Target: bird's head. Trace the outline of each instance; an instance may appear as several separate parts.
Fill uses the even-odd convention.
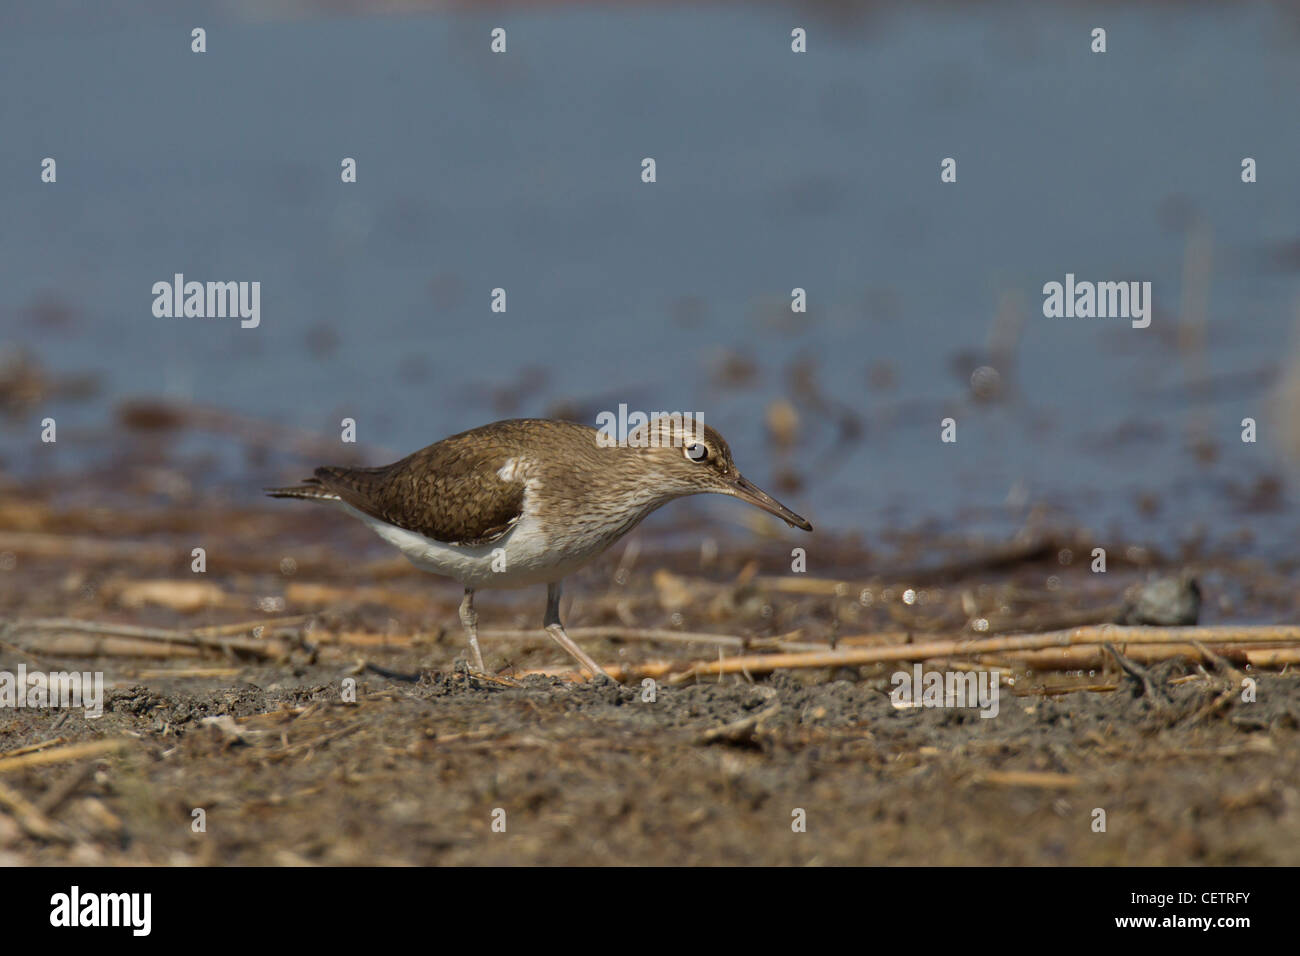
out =
[[[813,530],[809,522],[767,494],[743,476],[735,465],[729,445],[715,429],[696,420],[677,415],[662,415],[629,432],[626,445],[648,458],[660,480],[678,495],[717,493],[736,497],[780,518],[792,526],[807,531]]]

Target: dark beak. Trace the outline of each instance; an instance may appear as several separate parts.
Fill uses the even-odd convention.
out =
[[[727,479],[733,495],[756,506],[780,518],[792,526],[809,532],[813,530],[812,525],[805,519],[780,503],[742,476],[737,475],[734,479]]]

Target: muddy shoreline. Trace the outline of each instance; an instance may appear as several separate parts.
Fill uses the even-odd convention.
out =
[[[1001,655],[928,661],[927,671],[1000,670],[1000,706],[992,719],[969,708],[899,708],[891,679],[908,661],[691,677],[685,669],[746,654],[795,654],[995,637],[1112,619],[1133,587],[1186,570],[1185,558],[1122,544],[1104,576],[1063,552],[1092,542],[1078,531],[981,547],[919,539],[889,555],[829,539],[820,550],[826,577],[795,576],[781,567],[782,541],[731,536],[689,549],[671,544],[677,528],[654,529],[573,578],[565,618],[595,658],[632,675],[624,687],[576,682],[566,659],[538,627],[543,594],[485,592],[480,619],[491,682],[466,675],[455,586],[412,571],[359,528],[256,508],[171,508],[140,500],[112,511],[47,508],[34,486],[0,500],[6,561],[0,669],[93,670],[105,675],[104,715],[22,708],[0,712],[0,861],[12,864],[1086,864],[1292,865],[1300,861],[1300,683],[1295,666],[1258,667],[1229,643],[1157,654],[1134,643],[1066,667]],[[1202,626],[1294,618],[1290,571],[1226,557],[1201,560]],[[189,569],[191,542],[203,540],[209,563],[203,575]],[[650,685],[638,677],[657,661],[670,665]]]
[[[997,719],[985,720],[968,711],[895,709],[880,681],[775,678],[752,685],[738,682],[661,689],[652,704],[636,690],[531,678],[520,688],[483,687],[466,677],[438,676],[414,686],[361,677],[355,705],[339,703],[339,684],[267,669],[218,690],[195,692],[141,684],[111,692],[104,717],[91,723],[76,715],[55,728],[47,716],[23,713],[5,734],[6,747],[57,736],[71,742],[126,737],[128,748],[105,758],[66,806],[51,808],[78,839],[40,841],[8,831],[3,854],[10,863],[297,864],[1179,864],[1296,864],[1296,765],[1300,688],[1294,678],[1262,678],[1260,708],[1231,707],[1207,720],[1197,717],[1218,693],[1211,681],[1177,683],[1157,705],[1129,691],[1007,698]],[[37,796],[58,791],[79,768],[56,766],[6,774],[3,784]],[[1106,811],[1106,833],[1092,831],[1098,807]],[[195,810],[204,812],[206,833],[192,832]],[[797,811],[806,813],[806,832],[791,831]],[[739,731],[718,738],[709,731],[740,724]],[[505,833],[492,830],[504,810]],[[1170,664],[1158,676],[1180,676]]]

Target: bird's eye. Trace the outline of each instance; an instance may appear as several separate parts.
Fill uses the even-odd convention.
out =
[[[698,443],[693,443],[685,447],[684,452],[686,457],[695,462],[704,462],[708,457],[708,450],[705,445]]]

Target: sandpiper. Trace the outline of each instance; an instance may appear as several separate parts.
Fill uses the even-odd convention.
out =
[[[680,416],[659,416],[614,443],[595,428],[565,421],[530,419],[500,421],[448,437],[387,466],[369,468],[322,466],[299,486],[266,489],[268,495],[333,502],[363,521],[419,568],[454,579],[465,588],[459,615],[468,637],[475,670],[484,673],[473,600],[477,588],[515,588],[544,583],[549,587],[543,628],[594,677],[608,674],[567,635],[559,617],[562,579],[597,556],[656,509],[674,499],[704,492],[738,497],[808,532],[812,524],[756,487],[738,472],[726,441],[713,428]]]

